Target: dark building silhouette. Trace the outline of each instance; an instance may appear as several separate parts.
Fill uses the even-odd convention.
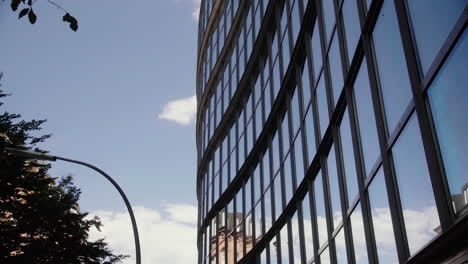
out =
[[[198,154],[197,191],[199,204],[198,263],[463,263],[468,260],[468,184],[468,80],[467,1],[405,0],[202,0],[200,9],[197,72],[197,114],[196,133]]]

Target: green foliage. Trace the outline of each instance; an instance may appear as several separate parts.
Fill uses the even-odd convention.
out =
[[[49,164],[18,158],[4,153],[4,147],[19,147],[44,153],[47,152],[38,148],[38,144],[45,141],[51,135],[35,136],[31,135],[40,130],[42,124],[47,120],[34,120],[28,121],[20,120],[21,115],[4,112],[0,117],[0,263],[8,264],[13,263],[62,263],[73,264],[84,263],[109,264],[121,262],[126,256],[113,254],[104,240],[90,241],[89,236],[89,230],[94,227],[99,230],[101,223],[97,217],[91,219],[84,213],[79,210],[78,203],[81,191],[73,184],[71,175],[59,180],[48,175]],[[0,99],[8,95],[0,91]],[[2,76],[0,72],[0,81]]]
[[[35,24],[37,20],[37,16],[34,11],[33,9],[33,5],[37,0],[33,1],[31,0],[25,1],[27,0],[11,0],[11,5],[10,5],[13,12],[15,12],[19,9],[20,5],[24,6],[28,6],[24,8],[19,12],[18,19],[22,18],[26,15],[28,15],[29,22],[32,24]],[[62,20],[69,23],[69,26],[72,30],[76,32],[78,29],[78,22],[76,18],[70,15],[70,13],[62,7],[56,3],[50,0],[47,0],[50,4],[55,6],[56,7],[60,10],[66,13],[63,17]]]

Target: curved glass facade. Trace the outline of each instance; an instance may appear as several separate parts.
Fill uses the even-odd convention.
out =
[[[468,142],[468,101],[465,27],[468,15],[466,0],[428,5],[423,1],[397,0],[256,0],[201,0],[197,67],[197,91],[198,105],[196,131],[198,155],[197,188],[199,207],[198,244],[198,263],[423,263],[448,261],[468,247],[463,243],[468,229],[468,156],[464,151]],[[435,27],[433,41],[428,38],[427,27]],[[438,15],[443,23],[435,24]]]

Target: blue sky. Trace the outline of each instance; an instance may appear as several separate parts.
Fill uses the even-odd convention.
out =
[[[108,172],[125,190],[131,202],[137,209],[137,217],[141,223],[140,233],[157,232],[164,229],[164,224],[178,223],[173,232],[188,233],[187,244],[192,247],[187,251],[195,252],[196,197],[195,186],[196,164],[196,150],[194,129],[196,53],[197,41],[197,22],[196,17],[199,0],[115,1],[56,1],[79,20],[79,30],[75,34],[62,20],[63,13],[45,0],[39,0],[33,5],[38,18],[36,25],[30,25],[26,19],[18,21],[16,13],[12,13],[8,1],[0,3],[0,44],[0,71],[5,73],[2,89],[13,95],[5,100],[2,110],[22,114],[24,119],[48,119],[41,133],[52,133],[53,137],[42,147],[57,155],[90,162]],[[89,169],[57,161],[50,171],[50,175],[58,177],[73,174],[77,185],[82,189],[81,206],[83,211],[99,212],[105,224],[118,230],[126,228],[125,206],[118,194],[106,180]],[[103,229],[110,242],[124,241],[114,249],[133,253],[133,241],[124,237],[116,238],[112,231]],[[164,256],[152,257],[144,245],[143,254],[147,261],[164,261]],[[157,243],[149,238],[147,244]],[[182,257],[180,263],[186,263]]]

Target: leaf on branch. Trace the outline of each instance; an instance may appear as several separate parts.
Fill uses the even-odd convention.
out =
[[[18,19],[22,18],[24,16],[28,13],[30,9],[29,8],[25,8],[20,11]]]
[[[72,30],[76,32],[78,28],[78,21],[72,16],[68,13],[67,13],[63,16],[63,20],[64,22],[68,22],[71,24],[69,25]]]
[[[22,0],[12,0],[11,5],[12,10],[15,11],[17,10],[21,1]]]
[[[28,17],[31,24],[35,24],[37,19],[37,17],[32,9],[31,9],[29,13],[28,12]]]

